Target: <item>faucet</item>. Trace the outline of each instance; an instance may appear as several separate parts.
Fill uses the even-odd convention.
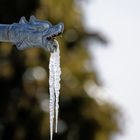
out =
[[[49,21],[45,21],[37,19],[36,18],[35,16],[31,16],[29,20],[29,22],[24,18],[26,17],[21,17],[19,23],[7,24],[0,24],[0,42],[10,42],[16,45],[17,49],[19,50],[23,50],[27,48],[36,47],[43,48],[47,50],[48,51],[53,52],[56,50],[57,46],[57,42],[55,39],[55,38],[63,33],[64,29],[64,25],[63,23],[59,23],[56,25],[52,25]]]

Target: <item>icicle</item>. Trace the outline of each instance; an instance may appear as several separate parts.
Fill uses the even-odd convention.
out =
[[[54,122],[54,106],[55,102],[54,87],[54,69],[53,65],[54,61],[54,57],[52,53],[50,57],[49,70],[49,84],[50,98],[50,140],[52,140],[53,134],[53,127],[54,125],[53,126]]]
[[[54,58],[55,56],[54,60],[55,58],[54,65],[54,69],[55,79],[54,77],[55,83],[54,81],[55,85],[54,84],[55,87],[55,132],[57,133],[58,120],[59,106],[59,102],[60,88],[60,77],[61,73],[60,64],[60,56],[59,45],[57,42],[57,49],[55,53],[54,51]]]
[[[59,101],[60,87],[60,77],[61,73],[60,64],[60,56],[59,45],[57,41],[56,40],[57,46],[56,52],[55,50],[54,52],[50,54],[50,58],[49,71],[50,71],[49,74],[49,78],[50,94],[50,139],[52,140],[54,123],[54,111],[55,113],[55,132],[57,132],[58,120]],[[55,104],[55,108],[54,106]]]

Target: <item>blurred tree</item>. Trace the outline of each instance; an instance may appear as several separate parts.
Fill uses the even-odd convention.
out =
[[[59,1],[55,0],[10,0],[12,1],[4,0],[0,0],[0,19],[1,23],[8,23],[17,22],[21,16],[26,16],[27,18],[34,13],[38,18],[48,20],[55,24],[61,21],[63,21],[65,25],[65,30],[63,38],[58,38],[60,43],[61,53],[62,78],[61,85],[60,110],[60,114],[58,132],[54,137],[54,139],[59,140],[109,140],[115,132],[119,131],[117,120],[118,110],[108,103],[102,101],[102,103],[97,102],[95,98],[91,98],[88,94],[88,89],[96,85],[101,86],[95,69],[91,68],[91,63],[89,54],[88,54],[86,41],[92,39],[106,44],[107,40],[97,33],[89,33],[84,29],[80,6],[73,0],[63,0]],[[22,52],[18,52],[11,44],[1,43],[0,48],[0,139],[5,140],[44,140],[49,139],[49,106],[48,79],[48,53],[36,48],[28,49]],[[94,96],[95,90],[90,91]]]

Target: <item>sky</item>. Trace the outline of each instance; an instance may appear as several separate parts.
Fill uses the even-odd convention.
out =
[[[121,111],[123,111],[124,115],[124,122],[122,122],[122,126],[124,126],[124,133],[116,137],[115,140],[135,140],[139,139],[140,135],[140,129],[139,131],[140,123],[140,64],[140,0],[89,0],[83,3],[84,14],[84,18],[86,26],[90,30],[97,30],[101,32],[108,37],[110,41],[107,47],[96,47],[92,52],[94,56],[95,60],[95,64],[98,70],[98,72],[104,84],[102,92],[105,92],[107,98],[112,101],[119,106]],[[103,98],[104,94],[100,97]],[[92,43],[90,46],[92,47]]]

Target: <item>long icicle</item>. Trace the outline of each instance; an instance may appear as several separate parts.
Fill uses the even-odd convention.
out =
[[[54,65],[54,69],[55,79],[54,77],[55,81],[54,84],[55,82],[55,131],[57,134],[58,120],[59,106],[59,102],[60,88],[60,77],[61,73],[60,62],[60,54],[59,45],[57,41],[57,49],[55,53],[54,51],[54,60],[55,58]]]
[[[49,72],[50,70],[49,74],[49,78],[50,94],[50,140],[52,140],[53,136],[54,119],[54,111],[55,113],[55,131],[57,134],[58,119],[59,107],[59,103],[60,87],[60,77],[61,73],[60,62],[60,56],[59,45],[57,41],[55,40],[57,44],[57,50],[50,54],[50,55]]]
[[[49,71],[49,84],[50,98],[50,140],[52,140],[53,136],[53,132],[54,120],[54,106],[55,102],[54,87],[54,55],[52,52],[50,55]]]

